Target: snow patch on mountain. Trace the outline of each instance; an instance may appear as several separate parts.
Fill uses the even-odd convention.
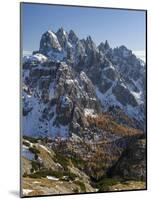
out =
[[[96,94],[101,103],[103,107],[103,111],[108,111],[108,108],[111,106],[119,106],[121,108],[123,107],[121,103],[118,101],[117,100],[115,96],[112,92],[112,87],[104,94],[102,94],[98,88],[98,87],[95,88]]]
[[[50,50],[47,54],[47,55],[51,60],[56,61],[62,61],[66,56],[67,55],[66,52],[63,51],[59,52],[55,52],[54,50]]]
[[[137,92],[131,91],[131,92],[134,96],[137,101],[137,102],[139,105],[143,103],[142,94],[142,92],[141,91]]]
[[[96,117],[97,115],[94,110],[94,109],[85,108],[84,111],[85,116],[89,116]]]
[[[47,61],[49,59],[47,57],[42,54],[38,53],[33,55],[28,56],[24,56],[23,59],[23,63],[30,62],[38,61],[38,62],[42,63]]]
[[[48,30],[49,36],[53,39],[51,40],[55,40],[53,41],[58,49],[59,50],[61,51],[62,48],[61,47],[58,40],[57,36],[54,34],[56,33],[54,33],[50,30]]]

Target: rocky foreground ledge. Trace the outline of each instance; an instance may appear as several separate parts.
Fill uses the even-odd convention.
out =
[[[24,137],[23,142],[22,164],[23,184],[23,196],[64,194],[92,192],[113,191],[141,189],[145,189],[146,174],[145,157],[144,158],[146,146],[145,140],[140,138],[133,140],[131,146],[122,151],[123,146],[120,153],[116,145],[121,145],[121,141],[116,143],[107,142],[107,141],[95,143],[91,143],[80,140],[71,139],[67,141],[56,140],[55,142],[47,139],[37,139],[29,137]]]

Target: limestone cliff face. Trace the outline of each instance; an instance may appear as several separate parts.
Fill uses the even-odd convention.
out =
[[[110,48],[108,41],[102,43],[97,47],[90,36],[85,39],[79,39],[72,29],[68,34],[62,27],[56,33],[50,30],[45,32],[41,37],[39,51],[34,51],[32,56],[27,56],[23,58],[23,129],[23,134],[36,136],[37,135],[54,137],[58,135],[67,137],[73,133],[80,135],[85,127],[87,129],[87,124],[86,115],[96,115],[102,112],[108,112],[117,108],[120,110],[133,121],[132,127],[138,128],[145,130],[145,65],[129,50],[124,46],[114,49]]]
[[[116,164],[112,169],[112,175],[118,176],[118,175],[126,179],[141,180],[146,180],[146,143],[145,139],[139,139],[129,145],[127,149],[125,150]]]
[[[81,74],[76,74],[72,68],[64,62],[55,62],[47,61],[40,64],[31,64],[30,68],[24,70],[24,75],[23,98],[23,131],[25,135],[44,136],[54,137],[56,136],[69,137],[73,133],[78,133],[80,136],[80,131],[82,131],[87,125],[85,110],[92,110],[96,114],[100,112],[101,108],[95,93],[94,87],[91,81],[84,72],[79,73]]]

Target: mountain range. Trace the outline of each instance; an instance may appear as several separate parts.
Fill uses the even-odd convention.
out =
[[[64,137],[74,134],[83,134],[78,130],[87,126],[86,117],[89,116],[98,115],[101,113],[111,113],[116,116],[119,123],[123,123],[127,125],[127,122],[121,119],[116,113],[119,112],[128,117],[132,122],[131,127],[145,130],[145,95],[146,91],[145,84],[145,64],[133,54],[131,50],[129,50],[124,46],[117,47],[113,49],[110,47],[108,41],[103,42],[97,47],[90,36],[85,39],[79,39],[72,29],[68,34],[62,27],[55,33],[49,30],[41,36],[39,51],[34,51],[32,56],[24,56],[23,61],[23,134],[36,136],[37,135],[54,137],[58,134]]]

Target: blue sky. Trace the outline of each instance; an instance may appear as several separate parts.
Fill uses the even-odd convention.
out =
[[[123,45],[134,51],[144,51],[145,47],[145,37],[146,33],[145,28],[145,11],[134,11],[126,10],[90,8],[73,7],[48,5],[40,4],[30,4],[24,3],[22,6],[22,25],[23,47],[23,51],[29,52],[39,49],[39,44],[41,36],[44,32],[50,29],[54,31],[58,31],[58,28],[63,27],[67,32],[72,28],[79,38],[86,38],[89,34],[97,45],[101,42],[107,39],[112,47]]]

